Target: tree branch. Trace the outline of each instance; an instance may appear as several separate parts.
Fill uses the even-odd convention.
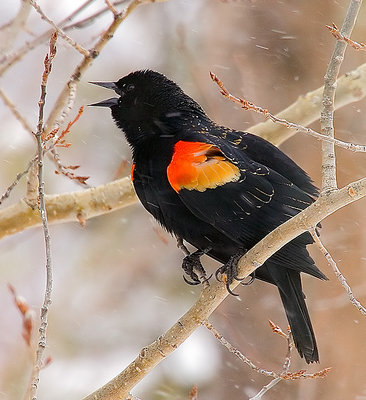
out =
[[[39,45],[45,42],[51,35],[54,31],[54,29],[50,29],[45,32],[26,44],[20,48],[14,53],[10,55],[6,55],[0,58],[0,76],[4,73],[14,64],[18,62],[31,50],[35,48]],[[95,0],[87,0],[70,14],[56,25],[61,29],[66,24],[70,22],[74,18],[93,2]],[[28,0],[22,0],[22,3],[27,5],[30,11],[31,10],[31,6]],[[71,24],[69,28],[65,27],[64,30],[65,31],[72,28]],[[0,54],[3,54],[0,50]]]
[[[23,115],[19,112],[15,105],[1,89],[0,90],[0,96],[5,104],[7,105],[15,117],[21,124],[26,131],[33,135],[32,129],[30,125]]]
[[[44,358],[44,353],[46,348],[47,342],[48,313],[51,302],[51,297],[53,285],[53,277],[50,239],[45,202],[43,171],[43,162],[44,144],[43,140],[44,126],[44,110],[46,95],[46,91],[48,79],[52,66],[52,61],[56,54],[56,46],[57,34],[56,32],[51,36],[50,43],[50,51],[46,56],[44,62],[44,71],[42,76],[41,89],[41,95],[38,103],[39,107],[39,114],[37,130],[35,134],[37,145],[38,186],[38,190],[39,210],[41,217],[44,235],[46,259],[46,288],[40,316],[41,321],[39,329],[39,337],[35,360],[33,367],[31,381],[31,388],[30,392],[32,400],[36,400],[38,387],[40,370],[43,366]]]
[[[308,134],[316,138],[316,139],[326,141],[348,150],[356,152],[366,152],[366,145],[361,145],[342,141],[326,135],[317,132],[312,129],[299,124],[298,123],[290,122],[285,119],[277,117],[271,113],[266,109],[256,105],[255,104],[244,99],[233,95],[227,90],[223,83],[216,74],[210,72],[211,79],[221,88],[220,93],[226,98],[235,103],[240,105],[244,110],[254,111],[254,112],[262,114],[266,118],[273,122],[294,130],[299,132],[303,132]]]
[[[364,43],[359,43],[346,37],[341,34],[337,26],[336,26],[333,22],[331,26],[326,26],[330,31],[334,37],[338,40],[342,40],[344,41],[354,49],[357,50],[366,50],[366,44]]]
[[[25,25],[31,10],[31,6],[27,0],[21,0],[20,8],[17,14],[12,21],[0,27],[0,54],[6,54],[11,48],[21,30]],[[52,32],[47,36],[49,37]]]
[[[328,251],[323,244],[315,229],[312,229],[311,232],[313,238],[316,244],[326,259],[328,263],[331,267],[337,278],[345,290],[351,303],[362,313],[360,314],[366,315],[366,309],[354,296],[351,288],[348,284],[345,278],[339,269],[336,262]]]
[[[221,282],[215,281],[208,286],[204,288],[195,304],[166,332],[148,346],[144,348],[133,362],[123,371],[104,386],[88,396],[83,400],[119,400],[125,398],[134,386],[140,381],[159,363],[170,354],[190,336],[196,328],[206,321],[211,314],[228,295],[225,285]],[[287,243],[299,235],[315,226],[323,219],[342,207],[366,196],[366,177],[335,191],[324,193],[311,205],[300,213],[277,228],[258,243],[241,258],[238,265],[238,274],[242,277],[247,277],[257,268],[263,264],[267,259]],[[231,291],[241,283],[236,281],[230,287]]]
[[[45,196],[46,209],[49,224],[75,221],[84,223],[87,219],[108,213],[138,202],[129,178],[123,178],[94,188],[87,189],[82,191]],[[14,234],[29,228],[41,225],[41,219],[38,209],[32,209],[23,199],[14,204],[0,210],[0,239],[7,236]]]
[[[209,331],[211,331],[217,340],[224,346],[228,349],[228,351],[235,355],[240,360],[252,369],[258,373],[270,377],[275,378],[279,378],[280,376],[279,374],[273,371],[261,368],[256,365],[236,348],[229,343],[213,326],[210,322],[204,321],[203,323]]]
[[[75,49],[81,54],[86,57],[89,57],[89,51],[85,49],[71,38],[67,35],[65,33],[62,29],[49,18],[47,17],[41,8],[37,3],[35,0],[28,0],[29,2],[32,6],[39,14],[43,20],[47,21],[58,34],[60,36],[70,45]]]
[[[119,26],[139,5],[144,4],[152,3],[156,0],[133,0],[122,12],[115,14],[113,21],[107,29],[103,33],[93,48],[89,50],[88,55],[84,57],[80,64],[76,67],[69,80],[60,94],[47,120],[46,127],[46,133],[47,133],[60,126],[71,109],[73,105],[77,87],[80,78],[107,43],[113,36]]]
[[[320,123],[322,134],[334,139],[334,125],[333,121],[334,107],[336,88],[336,82],[347,45],[344,40],[338,40],[336,44],[327,69],[324,80],[324,89],[322,102]],[[324,191],[337,189],[335,148],[334,144],[323,140],[322,147],[322,190]],[[341,35],[350,37],[357,18],[358,13],[361,6],[362,1],[358,0],[351,0],[348,10],[341,29]]]
[[[295,102],[285,109],[275,115],[277,118],[289,121],[294,121],[298,124],[306,126],[320,118],[320,108],[324,86],[299,97]],[[337,88],[335,102],[335,109],[341,108],[349,104],[362,99],[366,96],[366,63],[361,65],[354,70],[340,77],[337,81]],[[271,121],[271,120],[257,124],[247,129],[250,132],[258,135],[278,146],[291,137],[296,133],[296,129],[289,129]]]

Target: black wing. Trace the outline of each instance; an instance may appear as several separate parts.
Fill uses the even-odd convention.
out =
[[[178,194],[185,206],[197,217],[213,226],[236,243],[245,250],[249,249],[275,228],[307,207],[313,202],[313,198],[298,186],[299,185],[313,194],[317,191],[311,183],[310,178],[291,160],[279,150],[265,141],[256,141],[251,136],[247,144],[245,140],[249,135],[244,134],[240,136],[238,132],[228,131],[224,137],[213,135],[201,136],[203,142],[212,144],[221,154],[221,160],[230,163],[240,171],[240,177],[232,182],[218,183],[215,187],[209,186],[204,190],[200,190],[181,188]],[[310,234],[305,233],[287,245],[270,259],[285,267],[309,273],[320,278],[325,278],[315,265],[305,248],[306,244],[313,243]],[[291,168],[295,169],[287,175],[294,177],[298,185],[277,171],[287,172]],[[267,162],[264,164],[251,157],[256,154],[260,154],[257,159]],[[211,161],[209,157],[206,161],[208,166]],[[281,156],[284,161],[285,168],[281,163]],[[203,162],[199,168],[205,169]]]

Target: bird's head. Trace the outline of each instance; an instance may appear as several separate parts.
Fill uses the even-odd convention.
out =
[[[153,135],[172,135],[171,126],[180,126],[182,121],[193,117],[197,114],[204,116],[205,114],[201,107],[197,103],[184,93],[178,85],[163,75],[157,72],[149,70],[142,70],[133,72],[115,82],[90,82],[92,83],[115,91],[118,96],[90,105],[92,106],[109,107],[116,123],[125,133],[130,144],[134,145],[134,142],[142,140]]]

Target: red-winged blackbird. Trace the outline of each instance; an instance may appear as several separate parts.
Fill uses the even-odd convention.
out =
[[[237,131],[215,124],[197,103],[183,92],[178,85],[161,74],[150,70],[132,72],[116,82],[92,82],[98,85],[115,91],[118,96],[92,105],[96,106],[109,107],[116,123],[123,131],[132,150],[133,164],[131,175],[136,192],[144,207],[170,232],[197,248],[196,252],[184,258],[183,267],[195,284],[200,282],[193,266],[204,272],[198,257],[205,253],[223,264],[217,275],[226,275],[228,287],[236,277],[237,259],[275,228],[310,205],[318,193],[309,176],[294,162],[280,150],[265,140],[249,133]],[[252,276],[277,286],[285,309],[297,350],[307,363],[319,360],[316,341],[302,290],[300,272],[304,272],[321,279],[326,279],[307,252],[306,245],[313,243],[311,235],[307,231],[284,246],[255,271]]]

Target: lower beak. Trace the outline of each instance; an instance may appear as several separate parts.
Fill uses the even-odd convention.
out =
[[[97,103],[89,104],[88,106],[108,107],[110,107],[108,108],[118,105],[118,98],[111,98]]]

